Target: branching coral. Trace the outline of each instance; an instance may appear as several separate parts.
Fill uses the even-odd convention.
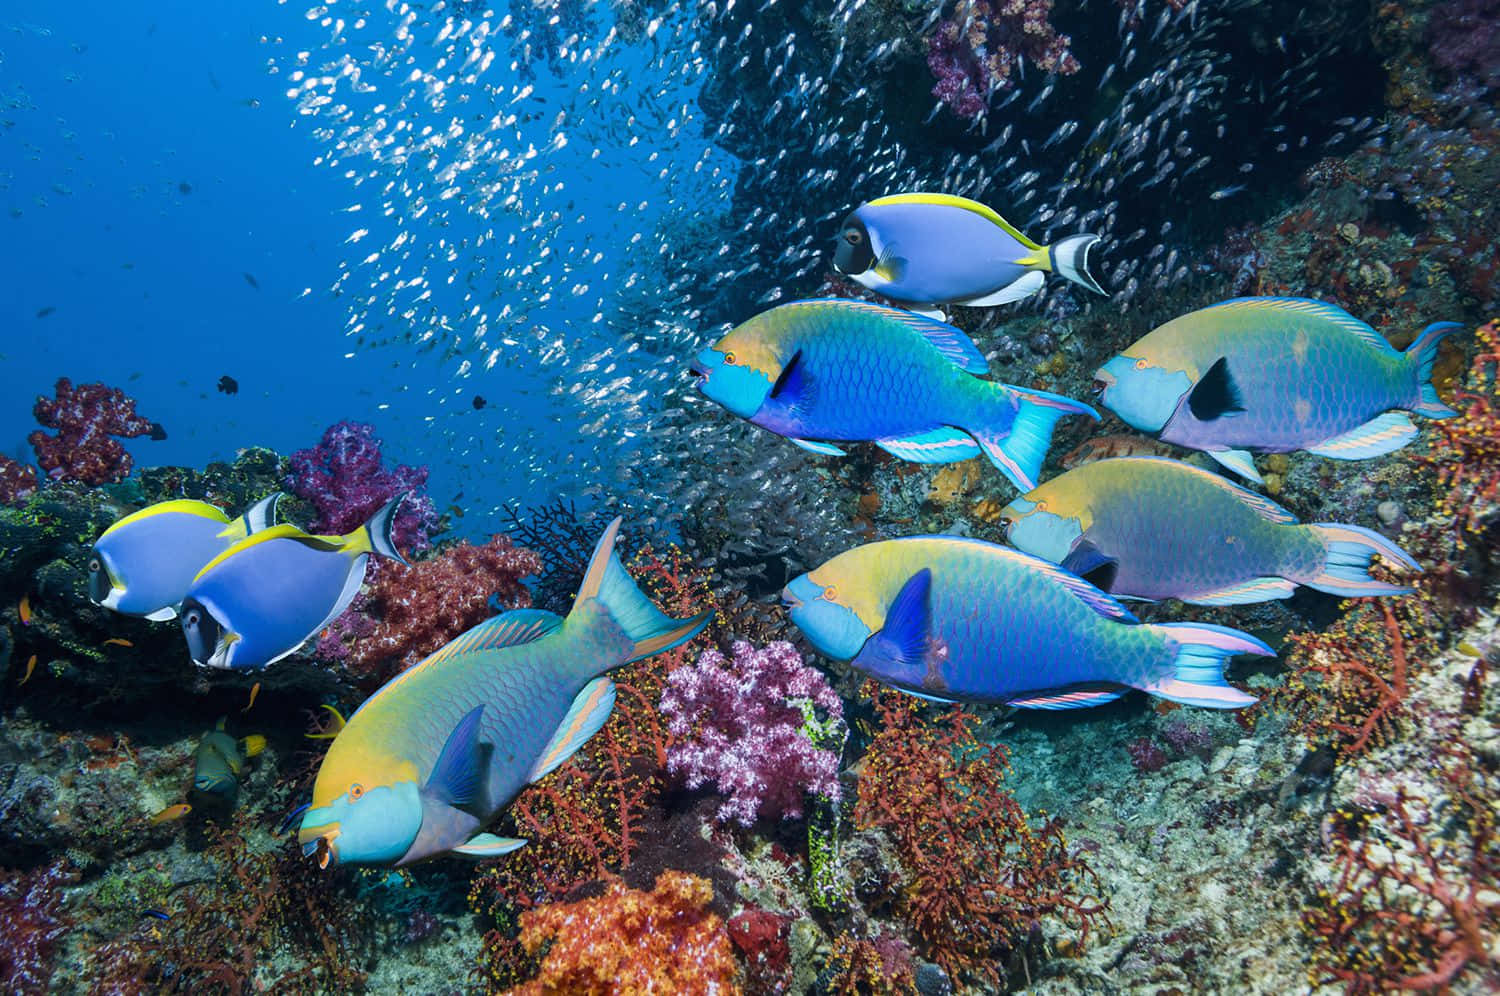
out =
[[[937,81],[932,92],[959,117],[968,119],[984,117],[992,94],[1012,87],[1011,73],[1025,60],[1042,70],[1070,76],[1081,68],[1069,49],[1070,37],[1058,34],[1049,21],[1053,0],[960,0],[951,18],[939,22],[928,40],[927,64]]]
[[[842,704],[820,671],[806,665],[791,644],[777,641],[759,650],[742,641],[734,643],[732,661],[716,650],[705,651],[693,665],[670,672],[660,705],[678,742],[668,753],[667,768],[694,789],[710,783],[729,798],[718,809],[718,819],[749,825],[762,816],[801,817],[807,794],[838,800],[838,754],[814,745],[824,724],[842,722]]]
[[[0,986],[6,993],[27,994],[46,992],[52,975],[55,950],[72,925],[63,912],[62,885],[76,877],[60,862],[28,872],[0,870],[0,968]]]
[[[41,466],[51,478],[96,485],[121,481],[130,471],[134,461],[115,437],[129,438],[158,434],[160,427],[135,413],[136,402],[117,389],[98,382],[75,386],[65,376],[57,381],[53,400],[39,396],[32,411],[41,426],[58,431],[53,437],[38,429],[29,434],[28,440],[36,452]]]
[[[38,486],[38,478],[35,468],[0,454],[0,504],[19,504],[36,491]]]
[[[931,723],[923,722],[913,699],[867,682],[864,694],[873,698],[881,725],[864,759],[855,812],[857,826],[883,830],[891,840],[905,872],[904,912],[931,957],[956,981],[966,975],[989,987],[1000,986],[1003,957],[1019,946],[1044,915],[1056,917],[1079,931],[1081,943],[1106,910],[1096,877],[1083,859],[1069,852],[1061,828],[1054,819],[1033,827],[1005,784],[1009,765],[1005,747],[980,743],[973,734],[976,717],[955,708]]]
[[[1320,889],[1314,906],[1303,913],[1303,929],[1319,942],[1320,958],[1313,972],[1314,983],[1340,981],[1351,995],[1397,990],[1444,991],[1469,969],[1493,989],[1500,980],[1500,838],[1494,805],[1500,779],[1461,744],[1450,744],[1438,760],[1438,778],[1432,797],[1412,793],[1403,785],[1379,813],[1344,811],[1334,814],[1331,830],[1337,879],[1331,888]]]
[[[664,871],[650,893],[630,889],[617,880],[609,883],[603,896],[531,910],[521,916],[521,944],[534,955],[549,944],[537,978],[513,991],[520,996],[551,993],[592,994],[691,993],[708,995],[734,992],[736,964],[730,939],[721,919],[708,910],[713,891],[708,881],[682,872]]]
[[[426,467],[415,468],[399,464],[392,468],[382,466],[381,444],[371,425],[344,421],[327,428],[316,447],[295,451],[288,459],[288,471],[283,484],[291,493],[313,504],[317,517],[309,524],[311,531],[342,535],[353,530],[377,511],[387,500],[402,492],[410,492],[397,513],[394,526],[394,541],[402,550],[419,551],[429,547],[429,536],[438,526],[438,517],[431,499],[422,493],[429,473]]]
[[[911,949],[897,936],[887,933],[878,934],[871,939],[844,933],[835,940],[828,964],[828,992],[838,996],[910,996],[918,992]]]
[[[1419,459],[1432,471],[1439,497],[1438,512],[1453,519],[1455,544],[1462,550],[1469,536],[1483,534],[1492,523],[1500,506],[1500,398],[1497,394],[1497,381],[1500,377],[1500,320],[1493,320],[1476,331],[1479,350],[1472,363],[1465,388],[1457,390],[1455,400],[1461,416],[1431,423],[1436,439],[1429,455]]]

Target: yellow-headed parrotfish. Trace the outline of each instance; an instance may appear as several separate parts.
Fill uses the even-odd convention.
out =
[[[92,548],[89,566],[89,596],[95,603],[120,613],[160,621],[173,619],[193,580],[204,565],[242,539],[272,527],[281,493],[272,493],[232,520],[216,506],[199,501],[183,499],[160,502],[119,519],[103,532]]]
[[[1084,465],[1042,484],[1001,511],[1009,541],[1019,549],[1056,563],[1116,596],[1149,599],[1175,598],[1201,605],[1241,604],[1289,597],[1299,584],[1344,597],[1402,594],[1413,588],[1372,579],[1368,569],[1377,554],[1393,566],[1419,571],[1418,565],[1393,543],[1369,529],[1334,523],[1299,524],[1296,518],[1269,499],[1234,485],[1218,475],[1168,458],[1139,457],[1104,460]]]
[[[1268,297],[1234,299],[1178,317],[1152,331],[1105,364],[1094,376],[1103,403],[1136,429],[1159,434],[1162,440],[1203,451],[1240,476],[1259,482],[1251,452],[1305,451],[1331,458],[1355,461],[1388,453],[1407,445],[1418,433],[1406,411],[1437,419],[1454,416],[1429,381],[1439,342],[1460,326],[1442,321],[1428,326],[1404,353],[1394,349],[1378,332],[1334,305],[1308,299]]]
[[[872,442],[901,459],[927,463],[952,462],[983,454],[1023,491],[1034,486],[1058,420],[1071,413],[1098,417],[1091,407],[1060,396],[981,379],[989,367],[975,345],[959,328],[910,312],[848,299],[819,299],[781,305],[743,323],[699,354],[691,368],[703,393],[733,413],[819,454],[842,455],[843,451],[821,440]]]
[[[603,725],[613,708],[614,687],[606,673],[624,664],[665,651],[697,634],[711,618],[710,611],[685,620],[666,617],[636,586],[613,551],[620,522],[617,518],[601,537],[568,617],[530,608],[501,614],[474,628],[382,687],[351,716],[331,745],[317,775],[310,807],[302,816],[298,842],[325,867],[331,862],[405,865],[452,851],[482,858],[505,853],[526,843],[483,832],[521,789],[561,765]]]
[[[262,753],[266,742],[263,736],[253,734],[238,740],[225,732],[226,718],[220,718],[214,729],[205,733],[194,753],[194,774],[192,790],[202,796],[213,797],[231,804],[235,801],[245,761]]]
[[[180,620],[193,661],[201,666],[242,670],[260,669],[289,655],[346,609],[361,587],[369,554],[374,553],[405,563],[391,540],[392,522],[404,493],[385,504],[366,524],[344,536],[314,536],[286,523],[251,535],[223,551],[199,570],[182,602]]]
[[[1237,654],[1271,655],[1265,643],[1236,630],[1205,624],[1141,624],[1117,599],[1049,562],[996,544],[952,536],[921,536],[869,544],[849,550],[788,584],[782,593],[792,619],[818,651],[899,689],[939,701],[984,702],[1039,709],[1081,708],[1108,702],[1134,688],[1171,701],[1214,708],[1238,708],[1256,700],[1224,682],[1226,660]]]
[[[931,193],[910,193],[884,197],[865,203],[845,218],[841,226],[834,259],[835,268],[873,291],[900,302],[926,306],[953,304],[983,307],[1018,301],[1041,290],[1046,272],[1054,272],[1098,294],[1106,294],[1089,270],[1090,253],[1100,240],[1096,235],[1082,234],[1065,238],[1050,246],[1040,246],[986,205],[963,197]]]

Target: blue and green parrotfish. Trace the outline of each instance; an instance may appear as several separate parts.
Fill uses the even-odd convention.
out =
[[[1095,234],[1074,235],[1049,246],[1040,246],[983,203],[947,194],[912,193],[882,197],[859,206],[841,225],[834,261],[835,269],[883,296],[915,306],[958,304],[978,307],[998,305],[1026,298],[1043,288],[1046,272],[1054,272],[1098,294],[1106,293],[1089,271],[1089,254],[1100,240]]]
[[[823,299],[790,303],[767,311],[738,326],[699,355],[691,368],[704,394],[737,415],[819,454],[843,455],[830,441],[869,441],[901,459],[927,463],[952,462],[983,454],[1023,491],[1034,486],[1058,420],[1071,413],[1099,417],[1089,406],[1060,396],[980,379],[989,367],[974,343],[958,328],[913,313],[853,300]]]
[[[1429,325],[1404,353],[1393,349],[1379,333],[1336,306],[1305,298],[1238,298],[1178,317],[1154,330],[1101,367],[1094,382],[1104,404],[1135,428],[1160,435],[1162,440],[1205,452],[1235,473],[1259,482],[1251,452],[1307,451],[1325,457],[1352,461],[1382,455],[1403,447],[1418,435],[1407,411],[1438,419],[1454,416],[1429,381],[1439,342],[1460,326],[1442,322]]]
[[[257,503],[233,520],[217,507],[200,501],[183,499],[160,502],[121,518],[104,531],[94,544],[89,565],[89,596],[95,603],[120,613],[159,621],[172,620],[199,570],[208,562],[239,541],[272,526],[280,494],[275,492]]]
[[[1153,600],[1173,598],[1200,605],[1242,604],[1289,597],[1299,584],[1344,597],[1403,594],[1414,589],[1373,579],[1368,571],[1376,554],[1393,566],[1415,571],[1420,567],[1391,541],[1363,527],[1333,523],[1299,524],[1295,517],[1269,499],[1234,485],[1218,475],[1168,458],[1141,457],[1102,460],[1078,467],[1039,486],[1001,511],[1009,541],[1019,549],[1060,565],[1116,596]]]
[[[1113,596],[1046,561],[996,544],[951,536],[922,536],[873,543],[849,550],[790,583],[782,592],[792,619],[819,652],[906,692],[941,701],[996,703],[1035,709],[1081,708],[1115,700],[1133,687],[1175,702],[1214,708],[1238,708],[1256,700],[1224,682],[1226,660],[1237,654],[1271,655],[1265,643],[1236,630],[1205,624],[1142,624]]]
[[[242,670],[261,669],[289,655],[346,609],[361,587],[369,554],[374,553],[405,563],[391,540],[392,521],[404,495],[398,495],[381,508],[367,523],[345,536],[314,536],[285,523],[251,535],[223,551],[199,570],[182,603],[180,620],[193,661],[201,666]]]
[[[484,832],[521,789],[558,767],[604,725],[614,705],[614,687],[606,673],[632,661],[661,653],[693,637],[711,620],[712,611],[686,619],[667,618],[637,587],[613,552],[621,520],[615,519],[601,537],[568,617],[530,608],[501,614],[474,628],[382,687],[351,716],[333,741],[317,775],[310,808],[303,813],[298,838],[306,854],[328,863],[404,865],[450,852],[486,857],[504,854],[526,842]]]

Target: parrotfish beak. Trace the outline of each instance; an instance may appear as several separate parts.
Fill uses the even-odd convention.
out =
[[[1061,563],[1068,556],[1082,531],[1082,525],[1077,518],[1066,518],[1040,507],[1038,503],[1021,498],[1013,502],[1002,511],[1002,520],[1009,520],[1005,533],[1010,543],[1022,551],[1055,563]]]
[[[699,353],[690,369],[698,378],[698,386],[704,395],[742,418],[751,418],[759,411],[772,387],[772,380],[764,373],[749,366],[731,362],[734,355],[709,346]]]
[[[305,857],[315,857],[321,869],[325,869],[331,864],[338,864],[338,857],[336,841],[342,833],[337,823],[309,827],[305,825],[299,830],[298,841],[302,848]]]
[[[297,837],[305,855],[316,858],[322,867],[338,864],[394,865],[408,853],[422,828],[423,808],[415,782],[400,781],[390,785],[378,785],[360,790],[360,795],[353,799],[346,792],[327,805],[309,809],[304,815]]]
[[[812,581],[809,575],[801,575],[788,584],[781,593],[791,619],[820,653],[837,660],[850,660],[860,652],[872,631],[852,609],[829,597],[829,589]]]
[[[1193,385],[1187,373],[1181,370],[1169,371],[1146,360],[1121,354],[1113,358],[1096,372],[1094,383],[1103,404],[1136,429],[1150,433],[1159,432],[1171,417],[1181,399]]]

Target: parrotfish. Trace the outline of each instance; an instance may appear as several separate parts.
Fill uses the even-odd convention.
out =
[[[1039,245],[984,204],[958,196],[927,193],[912,193],[884,197],[865,203],[845,218],[842,223],[834,260],[835,269],[874,291],[899,302],[925,306],[957,304],[979,307],[998,305],[1026,298],[1043,288],[1046,272],[1054,272],[1098,294],[1106,293],[1089,271],[1089,255],[1100,240],[1095,234],[1070,236],[1050,246]]]
[[[194,753],[194,768],[193,791],[199,795],[200,801],[205,797],[217,799],[232,805],[237,795],[245,760],[262,753],[266,742],[264,736],[252,735],[238,740],[225,732],[226,720],[220,717],[214,729],[205,733]]]
[[[1259,482],[1251,452],[1307,451],[1330,459],[1357,460],[1389,453],[1409,443],[1418,433],[1406,411],[1436,419],[1454,416],[1429,381],[1439,342],[1460,326],[1442,321],[1428,326],[1404,353],[1396,350],[1374,329],[1335,306],[1306,298],[1238,298],[1178,317],[1151,332],[1104,365],[1094,376],[1104,404],[1137,429],[1158,434],[1163,440],[1205,452],[1235,473]]]
[[[522,788],[557,768],[603,726],[614,705],[614,686],[606,673],[627,663],[663,652],[696,635],[711,619],[712,611],[686,619],[669,619],[636,587],[614,551],[620,520],[613,521],[601,537],[568,617],[530,608],[500,614],[467,632],[379,689],[348,720],[333,741],[317,775],[310,807],[302,816],[298,842],[325,867],[331,862],[404,865],[450,852],[482,857],[504,854],[526,843],[484,831]]]
[[[272,493],[232,520],[222,510],[205,502],[184,499],[161,502],[121,518],[103,532],[93,547],[89,564],[89,596],[95,603],[121,613],[163,622],[176,617],[178,608],[198,572],[211,560],[241,540],[272,526],[280,493]]]
[[[246,670],[265,667],[289,655],[346,609],[361,587],[369,554],[374,553],[405,563],[390,537],[393,520],[404,493],[385,504],[367,523],[345,536],[315,536],[285,523],[241,539],[204,565],[194,578],[181,605],[180,620],[193,661],[201,666]]]
[[[1115,595],[1147,599],[1175,598],[1201,605],[1241,604],[1289,597],[1300,584],[1345,597],[1408,593],[1413,588],[1375,580],[1368,571],[1376,554],[1392,565],[1419,571],[1418,565],[1391,541],[1363,527],[1333,523],[1302,524],[1279,505],[1211,473],[1171,459],[1140,457],[1104,460],[1081,466],[1039,486],[1001,511],[1009,541],[1022,550],[1056,563]]]
[[[979,379],[989,368],[975,344],[958,328],[913,313],[855,300],[822,299],[790,303],[767,311],[738,326],[698,356],[692,367],[704,394],[737,415],[819,454],[842,455],[842,450],[822,440],[873,442],[896,457],[922,463],[944,463],[984,454],[1022,490],[1033,487],[1058,420],[1069,414],[1098,415],[1091,407],[1060,396]]]
[[[862,545],[793,580],[782,592],[793,620],[818,651],[899,689],[939,701],[1002,703],[1021,708],[1063,709],[1087,707],[1114,700],[1134,688],[1174,702],[1217,708],[1236,708],[1256,701],[1224,681],[1226,660],[1237,654],[1271,655],[1263,642],[1233,629],[1196,623],[1142,624],[1112,596],[1047,561],[996,544],[952,536],[921,536]]]

